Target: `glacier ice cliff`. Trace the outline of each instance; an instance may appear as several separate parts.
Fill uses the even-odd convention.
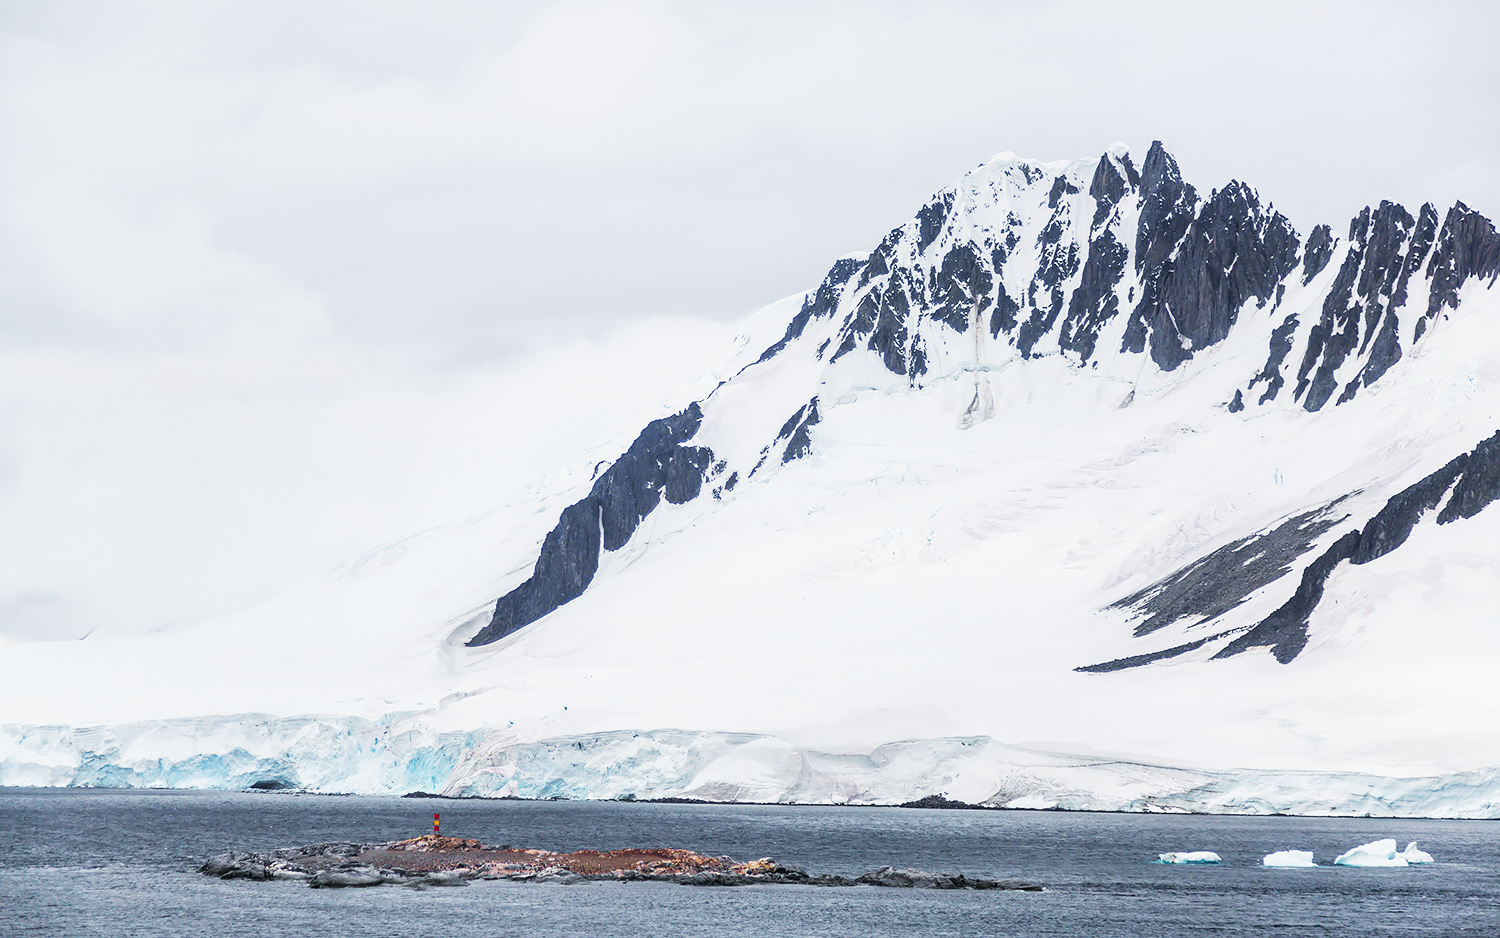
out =
[[[388,720],[245,715],[87,728],[0,726],[0,785],[204,789],[291,788],[319,792],[393,795],[421,791],[459,797],[595,800],[685,798],[716,802],[895,805],[934,795],[992,808],[1392,817],[1500,818],[1500,770],[1415,778],[1388,778],[1355,773],[1213,772],[1042,752],[1004,745],[986,737],[894,741],[866,752],[832,753],[800,748],[774,736],[671,730],[606,732],[519,743],[509,734],[487,731],[463,733],[423,731],[409,715]]]

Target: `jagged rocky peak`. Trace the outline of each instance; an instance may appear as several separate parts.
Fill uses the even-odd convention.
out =
[[[1500,269],[1500,240],[1492,223],[1460,202],[1448,211],[1440,227],[1438,209],[1427,203],[1414,215],[1402,206],[1388,201],[1362,211],[1349,223],[1346,240],[1340,241],[1327,225],[1315,228],[1304,251],[1300,275],[1278,285],[1278,291],[1289,285],[1311,291],[1309,298],[1284,314],[1269,336],[1266,364],[1231,401],[1231,410],[1243,409],[1247,398],[1263,405],[1275,400],[1290,378],[1293,386],[1291,398],[1309,413],[1350,401],[1363,389],[1381,379],[1431,328],[1443,310],[1457,307],[1460,288],[1472,278],[1492,286]],[[1295,371],[1288,373],[1287,362],[1296,362]]]
[[[1124,351],[1147,352],[1161,370],[1172,371],[1200,350],[1226,339],[1243,305],[1252,298],[1261,306],[1272,299],[1278,286],[1298,261],[1300,241],[1287,218],[1261,205],[1257,193],[1244,183],[1233,182],[1201,203],[1193,187],[1183,182],[1175,162],[1158,143],[1154,143],[1144,166],[1140,219],[1136,234],[1136,269],[1142,292],[1125,332]]]
[[[1151,145],[1143,166],[1139,218],[1135,239],[1136,257],[1135,267],[1138,272],[1159,268],[1168,258],[1196,213],[1198,201],[1196,190],[1182,179],[1178,165],[1158,140]]]
[[[1106,152],[1099,161],[1090,183],[1088,194],[1095,202],[1096,208],[1091,223],[1091,229],[1097,229],[1106,221],[1128,193],[1132,194],[1140,189],[1141,178],[1130,159],[1128,152],[1122,144]]]
[[[840,402],[829,386],[916,388],[963,373],[1025,366],[1049,357],[1112,379],[1178,371],[1244,327],[1264,349],[1264,365],[1244,377],[1226,404],[1232,413],[1273,404],[1313,412],[1348,401],[1380,379],[1459,301],[1463,285],[1476,277],[1492,284],[1500,270],[1500,240],[1491,221],[1458,203],[1442,219],[1430,204],[1413,214],[1389,201],[1358,214],[1341,240],[1330,226],[1317,226],[1304,242],[1288,221],[1247,184],[1235,180],[1202,196],[1159,140],[1138,165],[1119,144],[1093,160],[1045,163],[1002,153],[937,193],[867,253],[839,258],[756,359],[705,398],[677,415],[654,422],[563,516],[541,546],[532,576],[498,601],[492,621],[470,644],[493,642],[582,594],[596,574],[602,552],[621,549],[659,503],[684,504],[706,490],[719,500],[741,483],[817,452],[819,425]],[[989,379],[974,378],[973,402],[956,425],[969,428],[996,411]],[[767,416],[750,399],[777,402]],[[734,426],[733,431],[699,433],[704,426]]]
[[[1124,148],[1114,148],[1096,160],[1056,164],[1036,163],[1005,155],[982,166],[923,206],[912,221],[886,235],[840,305],[843,325],[830,360],[835,362],[860,348],[876,353],[889,371],[918,383],[928,374],[945,338],[936,325],[963,335],[977,312],[995,338],[1024,358],[1064,353],[1084,365],[1102,354],[1147,353],[1162,370],[1170,370],[1226,337],[1245,301],[1267,304],[1300,257],[1300,239],[1285,217],[1262,205],[1254,189],[1235,181],[1203,201],[1160,141],[1153,143],[1139,172]]]

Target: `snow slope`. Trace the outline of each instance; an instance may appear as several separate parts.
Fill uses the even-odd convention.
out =
[[[899,803],[929,794],[1022,807],[1500,816],[1500,639],[1493,627],[1500,537],[1500,415],[1500,236],[1466,207],[1410,213],[1387,202],[1353,220],[1346,238],[1320,227],[1305,238],[1240,182],[1200,198],[1158,143],[1138,169],[1120,146],[1096,160],[1044,165],[1004,154],[968,173],[869,253],[838,260],[819,289],[771,305],[751,319],[711,390],[674,403],[647,429],[605,443],[507,509],[408,538],[249,610],[169,634],[0,648],[0,783],[242,786],[266,779],[324,790]]]

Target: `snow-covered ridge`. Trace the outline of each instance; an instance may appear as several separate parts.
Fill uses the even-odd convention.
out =
[[[1238,181],[1201,198],[1159,141],[1138,171],[1122,146],[1096,160],[1044,165],[1003,153],[932,198],[910,222],[892,230],[868,256],[840,258],[791,318],[782,336],[701,402],[651,425],[562,517],[542,545],[532,576],[499,599],[490,624],[471,638],[472,646],[493,643],[581,595],[594,577],[602,551],[619,551],[659,503],[684,504],[708,490],[718,500],[742,481],[813,452],[814,429],[833,406],[901,379],[911,390],[972,374],[973,398],[958,422],[965,429],[994,416],[993,370],[1023,370],[1050,356],[1107,387],[1126,386],[1115,406],[1126,407],[1165,376],[1224,343],[1252,308],[1253,321],[1239,327],[1241,344],[1260,349],[1264,363],[1252,372],[1241,359],[1228,411],[1293,403],[1310,412],[1352,400],[1419,344],[1443,310],[1457,308],[1462,287],[1472,279],[1489,288],[1500,274],[1500,237],[1490,222],[1458,203],[1439,226],[1436,208],[1424,204],[1416,218],[1388,201],[1355,217],[1343,242],[1322,225],[1303,243],[1288,221]],[[1294,562],[1338,522],[1322,517],[1350,493],[1309,507],[1295,526],[1283,519],[1253,538],[1260,559],[1274,546],[1278,561],[1250,580],[1205,557],[1158,584],[1137,610],[1162,619],[1162,593],[1181,607],[1162,624],[1190,615],[1211,621],[1278,579],[1292,576]],[[1293,659],[1307,643],[1306,622],[1321,596],[1321,580],[1304,582],[1288,605],[1250,626],[1238,622],[1177,645],[1081,667],[1096,672],[1143,665],[1206,648],[1221,656],[1269,646],[1281,662]],[[1409,531],[1428,506],[1391,502],[1367,523]],[[1482,470],[1468,474],[1468,518],[1500,494]],[[1187,578],[1198,592],[1226,588],[1229,600],[1187,604],[1167,584]],[[1365,563],[1406,539],[1369,532],[1355,563]],[[1350,534],[1320,561],[1326,569],[1354,555]],[[1500,454],[1487,444],[1460,458],[1486,466]],[[1447,490],[1431,478],[1416,485]],[[829,388],[848,389],[830,401]]]
[[[379,722],[335,717],[272,718],[248,713],[231,718],[202,718],[94,728],[0,726],[0,785],[211,789],[286,788],[335,793],[386,794],[425,791],[447,795],[584,800],[683,798],[727,802],[882,805],[907,803],[934,794],[973,804],[1020,809],[1044,809],[1340,816],[1486,818],[1500,817],[1500,772],[1394,780],[1351,774],[1208,772],[1042,752],[1007,746],[985,737],[899,741],[865,752],[836,754],[801,748],[773,736],[667,730],[596,733],[523,743],[503,732],[431,732],[412,717]]]

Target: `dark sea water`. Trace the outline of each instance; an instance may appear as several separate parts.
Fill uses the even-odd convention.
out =
[[[529,936],[853,936],[1500,935],[1500,823],[958,811],[864,808],[421,800],[281,794],[0,789],[0,936]],[[328,840],[380,841],[429,832],[432,811],[441,811],[446,834],[559,850],[665,845],[746,859],[767,856],[817,872],[855,874],[886,865],[1040,882],[1044,893],[800,887],[693,888],[661,883],[591,883],[571,886],[486,882],[465,888],[313,890],[294,882],[219,881],[193,872],[202,859],[227,849],[264,849]],[[1312,849],[1321,864],[1352,846],[1384,837],[1418,841],[1439,863],[1406,869],[1266,869],[1258,861],[1274,849]],[[1152,862],[1161,851],[1214,850],[1225,860],[1218,866],[1164,866]]]

